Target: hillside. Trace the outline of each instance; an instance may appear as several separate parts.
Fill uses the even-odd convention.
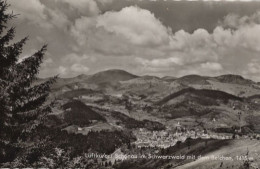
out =
[[[59,96],[61,98],[65,98],[72,99],[76,97],[84,96],[88,96],[99,95],[103,93],[99,91],[97,91],[90,89],[81,88],[81,89],[72,90],[64,92],[64,93]]]
[[[230,157],[234,160],[213,160],[202,158],[192,162],[176,167],[176,169],[198,169],[219,168],[233,168],[242,169],[246,168],[245,166],[245,162],[246,160],[244,158],[246,155],[249,160],[249,168],[257,168],[260,164],[258,160],[259,156],[258,155],[260,152],[260,145],[258,141],[254,140],[230,140],[229,143],[228,147],[224,146],[221,146],[221,148],[207,153],[208,154],[203,154],[203,156],[214,156],[216,157],[221,156],[226,157]],[[248,152],[248,157],[247,155]]]
[[[250,85],[256,83],[251,80],[243,78],[245,77],[243,77],[238,75],[226,74],[228,75],[223,75],[215,77],[215,80],[216,78],[219,82],[226,83],[237,84],[246,85]]]
[[[171,147],[163,151],[161,154],[157,155],[158,159],[148,159],[128,160],[121,163],[114,168],[119,169],[141,169],[156,168],[160,168],[193,169],[206,169],[215,168],[213,169],[225,168],[244,169],[245,160],[240,157],[244,157],[248,154],[248,159],[250,159],[249,168],[252,169],[254,165],[256,169],[260,164],[258,160],[260,151],[260,143],[256,140],[206,140],[208,141],[198,139],[196,140],[191,139],[191,140],[181,143],[177,146]],[[183,159],[162,159],[168,156],[176,156],[174,157],[182,156],[186,157]],[[187,156],[194,157],[188,160]],[[208,159],[212,157],[215,159]],[[190,145],[190,148],[187,146]],[[198,158],[203,157],[205,158]]]
[[[112,69],[110,70],[99,72],[90,76],[87,80],[88,83],[100,84],[105,83],[114,83],[122,81],[124,81],[132,79],[139,77],[123,70],[116,69]]]
[[[176,77],[169,76],[165,76],[161,78],[163,80],[169,82],[171,82],[177,79]]]
[[[149,89],[153,88],[157,86],[163,88],[160,90],[163,90],[164,86],[168,84],[157,77],[149,76],[144,76],[136,78],[130,80],[124,81],[121,82],[121,89],[123,90],[136,91],[140,91],[145,89]]]
[[[64,120],[68,123],[76,125],[87,125],[91,123],[91,121],[95,120],[98,121],[106,121],[104,117],[103,117],[99,114],[91,109],[82,102],[78,100],[73,100],[63,105],[62,107],[65,112],[64,113]]]
[[[220,149],[226,156],[225,148],[231,148],[231,152],[235,155],[234,146],[242,146],[235,141],[229,139],[233,136],[244,136],[241,138],[257,138],[260,131],[259,118],[260,120],[260,89],[257,83],[236,75],[224,75],[215,77],[211,77],[196,75],[189,75],[178,78],[171,76],[161,78],[147,75],[143,76],[137,76],[122,70],[114,69],[100,72],[92,75],[81,75],[71,78],[60,78],[57,83],[52,88],[51,97],[57,99],[52,115],[48,115],[46,126],[52,129],[62,130],[64,137],[78,137],[69,141],[77,144],[78,138],[86,139],[80,141],[80,145],[73,146],[77,148],[84,146],[85,152],[104,152],[113,153],[116,151],[123,153],[129,152],[136,153],[148,153],[162,155],[175,155],[182,154],[189,155],[191,154],[196,155],[218,154]],[[111,168],[142,168],[142,169],[163,167],[164,168],[200,168],[205,165],[207,169],[212,166],[218,168],[219,162],[214,163],[197,160],[187,160],[181,161],[152,159],[154,160],[137,160],[116,162]],[[109,160],[104,161],[102,160],[94,162],[97,169],[108,164]],[[225,167],[230,167],[230,163],[224,163]],[[38,83],[43,82],[45,79],[39,79]],[[240,164],[234,162],[234,166],[239,166]],[[123,133],[129,133],[126,137]],[[196,132],[199,136],[194,136]],[[107,142],[111,143],[106,146]],[[121,140],[122,136],[125,140]]]
[[[260,101],[258,97],[260,90],[248,84],[254,82],[237,75],[226,75],[215,77],[208,77],[196,75],[188,75],[180,78],[168,77],[161,78],[154,76],[137,76],[122,70],[114,69],[100,72],[93,75],[80,75],[74,78],[61,79],[59,83],[64,83],[62,87],[58,90],[57,96],[62,104],[70,103],[73,98],[89,105],[111,111],[118,111],[130,117],[129,119],[133,118],[133,122],[138,119],[147,120],[153,120],[161,122],[165,120],[171,120],[178,119],[182,122],[191,117],[198,121],[192,121],[189,125],[194,126],[203,123],[206,127],[228,128],[238,124],[238,111],[243,112],[243,117],[240,124],[255,126],[254,130],[251,126],[251,130],[258,131],[258,126],[254,120],[250,116],[258,117]],[[115,126],[116,120],[120,120],[122,126],[128,126],[128,123],[124,120],[113,117],[111,114],[96,112],[110,121]],[[87,126],[90,120],[85,120]],[[218,121],[215,123],[211,122],[214,119]],[[75,112],[79,108],[74,108]],[[166,125],[171,125],[168,121]],[[81,118],[82,121],[87,118]],[[208,120],[211,123],[206,123]]]
[[[209,123],[208,126],[219,127],[228,127],[228,124],[236,125],[238,120],[237,111],[242,111],[245,117],[242,118],[243,125],[254,125],[258,131],[255,121],[250,118],[245,119],[248,115],[258,117],[260,101],[257,96],[260,94],[260,89],[248,84],[254,84],[254,82],[237,75],[224,75],[215,77],[211,77],[196,75],[189,75],[178,78],[170,77],[170,76],[161,78],[154,76],[137,76],[123,70],[114,69],[105,71],[90,75],[80,75],[74,78],[60,79],[57,90],[55,90],[55,97],[59,99],[62,105],[68,103],[72,99],[76,99],[92,106],[97,107],[102,107],[111,111],[119,111],[132,118],[145,120],[146,119],[159,121],[177,119],[182,120],[192,117],[201,118],[203,123],[214,118],[218,120],[218,125]],[[106,119],[110,119],[112,115],[106,115]],[[191,125],[198,124],[191,121]]]
[[[178,82],[185,85],[195,84],[198,85],[206,85],[210,84],[206,81],[210,78],[208,77],[207,77],[196,75],[189,75],[181,77],[177,79],[176,78],[176,82]]]
[[[247,103],[246,99],[242,98],[220,91],[204,89],[185,88],[177,92],[171,94],[162,99],[155,103],[151,112],[152,115],[157,117],[164,118],[169,120],[168,124],[170,127],[172,123],[181,122],[188,128],[200,127],[214,129],[223,128],[227,131],[231,129],[234,126],[242,125],[243,126],[251,126],[249,130],[253,130],[258,133],[258,126],[256,122],[245,118],[252,114],[248,112],[253,112],[257,110],[255,105]],[[238,112],[243,112],[241,117],[239,120]],[[251,127],[254,126],[255,128]]]
[[[52,86],[53,94],[56,93],[55,96],[60,95],[65,92],[80,89],[90,89],[96,91],[101,91],[105,93],[112,94],[118,94],[122,95],[125,92],[129,92],[131,93],[150,96],[150,100],[154,101],[159,100],[166,96],[167,94],[176,92],[185,88],[192,87],[190,88],[200,89],[217,90],[225,92],[236,96],[243,97],[248,97],[256,94],[260,94],[260,89],[259,85],[251,80],[243,78],[242,76],[228,74],[215,77],[211,77],[196,75],[189,75],[177,78],[171,76],[167,76],[160,78],[159,77],[146,75],[147,76],[137,76],[123,70],[115,69],[103,71],[92,75],[80,75],[73,78],[59,78],[56,83]],[[44,81],[44,79],[39,79],[39,81]]]
[[[233,100],[242,101],[243,99],[233,95],[220,91],[204,89],[197,89],[191,88],[188,88],[184,89],[175,93],[171,94],[168,96],[164,98],[155,104],[162,105],[175,98],[185,94],[188,93],[196,96],[197,97],[208,98],[216,100],[222,100],[223,102],[227,102],[229,100]]]

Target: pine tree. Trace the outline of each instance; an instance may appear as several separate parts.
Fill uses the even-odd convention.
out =
[[[19,55],[21,54],[23,47],[28,39],[27,37],[15,43],[10,43],[13,41],[15,34],[15,27],[7,28],[8,21],[12,20],[16,15],[6,13],[9,6],[5,1],[0,0],[0,146],[0,158],[6,154],[4,146],[17,145],[18,140],[23,134],[32,130],[42,121],[51,110],[52,103],[47,103],[46,100],[49,95],[50,87],[55,81],[57,77],[53,77],[48,80],[41,83],[37,83],[37,77],[40,65],[42,63],[44,54],[47,46],[45,45],[38,51],[31,56],[19,62]]]

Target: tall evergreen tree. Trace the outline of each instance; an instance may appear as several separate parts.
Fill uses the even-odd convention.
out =
[[[41,83],[37,83],[37,77],[40,65],[42,63],[44,54],[46,50],[46,44],[38,51],[31,56],[19,62],[19,56],[21,53],[23,47],[28,39],[27,37],[15,43],[12,43],[15,35],[15,29],[14,27],[7,29],[7,22],[11,20],[16,16],[12,13],[10,14],[6,13],[9,6],[6,1],[0,0],[0,160],[6,155],[6,146],[17,146],[18,140],[24,133],[29,132],[37,126],[46,116],[51,110],[52,104],[45,101],[49,95],[50,87],[55,81],[57,77],[50,78],[50,79]]]

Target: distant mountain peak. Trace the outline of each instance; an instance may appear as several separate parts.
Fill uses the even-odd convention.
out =
[[[225,92],[216,90],[202,89],[197,89],[189,87],[190,88],[186,88],[179,91],[171,94],[162,99],[155,104],[160,105],[162,105],[173,99],[182,95],[187,95],[188,93],[188,98],[191,98],[189,94],[193,94],[197,96],[197,97],[204,98],[211,98],[215,100],[219,99],[228,101],[229,99],[234,100],[242,101],[242,98],[236,96]]]
[[[161,79],[159,77],[155,76],[147,75],[143,75],[145,76],[138,77],[140,78],[149,80],[154,79]]]
[[[243,76],[239,75],[230,74],[226,74],[226,75],[217,76],[216,79],[221,82],[224,83],[232,83],[236,84],[249,85],[254,83],[256,83],[251,80],[247,79],[246,80]]]
[[[107,69],[109,70],[104,70],[96,73],[94,74],[93,75],[105,73],[118,73],[119,74],[120,73],[125,74],[129,74],[134,75],[124,70],[120,69]],[[134,76],[136,76],[135,74]]]
[[[162,80],[166,81],[171,82],[177,79],[176,77],[170,76],[165,76],[161,78]]]
[[[118,69],[110,69],[108,70],[102,71],[92,75],[91,76],[89,79],[89,82],[100,83],[105,83],[116,82],[129,80],[135,78],[139,77],[135,75],[128,72],[124,70]]]
[[[225,74],[223,75],[218,76],[216,77],[222,78],[226,77],[227,78],[234,78],[241,79],[245,79],[243,76],[234,74]]]
[[[188,75],[181,77],[175,80],[178,82],[185,85],[194,84],[198,84],[203,85],[208,84],[210,83],[206,81],[210,78],[206,76],[195,75],[197,74],[191,74],[193,75]]]
[[[122,69],[106,69],[108,70],[104,70],[96,73],[96,74],[99,73],[109,72],[114,73],[124,73],[122,72],[127,73],[129,73],[130,75],[130,73]]]

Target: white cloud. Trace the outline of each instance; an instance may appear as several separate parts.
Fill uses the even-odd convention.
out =
[[[253,79],[258,82],[260,82],[260,60],[258,57],[257,59],[253,59],[247,64],[247,68],[244,70],[243,70],[242,74],[246,77]]]
[[[248,63],[248,73],[256,74],[260,74],[260,60],[256,61],[258,60],[256,60],[253,62]]]
[[[132,43],[138,45],[155,45],[164,44],[169,41],[169,30],[153,15],[150,11],[142,9],[138,7],[131,6],[129,7],[124,7],[121,11],[117,12],[107,12],[103,15],[97,18],[97,27],[103,27],[107,31],[113,33],[118,36],[124,37]]]
[[[69,7],[68,11],[76,13],[81,16],[90,16],[88,17],[97,16],[100,12],[100,10],[97,5],[96,1],[92,0],[78,0],[74,1],[70,0],[54,0],[52,7],[47,6],[42,2],[39,0],[10,0],[7,2],[11,4],[11,8],[14,12],[16,14],[22,14],[20,15],[19,15],[19,19],[29,23],[30,24],[38,25],[39,26],[43,28],[48,29],[53,28],[53,25],[54,26],[60,29],[66,29],[66,27],[71,26],[71,22],[69,19],[68,12],[65,11],[67,10],[61,10],[57,4],[54,4],[58,2],[62,4],[67,4]]]
[[[72,35],[81,46],[85,45],[87,42],[87,38],[91,36],[91,33],[93,37],[94,34],[95,36],[95,20],[92,18],[86,17],[82,17],[76,20],[74,25],[71,29],[71,33]],[[92,33],[91,30],[92,32],[93,30],[93,35]]]
[[[11,7],[10,10],[13,10],[14,14],[19,14],[19,19],[28,21],[29,23],[36,24],[42,27],[49,28],[51,24],[44,22],[47,18],[47,15],[44,13],[45,7],[39,0],[18,0],[20,1],[14,0],[9,0],[8,3],[10,3]]]
[[[84,54],[80,55],[75,53],[71,53],[67,55],[60,61],[59,65],[62,65],[58,68],[58,72],[59,72],[63,75],[70,77],[78,75],[79,74],[86,73],[91,69],[87,66],[90,65],[91,65],[96,62],[97,59],[91,56]]]
[[[223,21],[220,23],[225,27],[236,28],[236,29],[242,26],[249,25],[251,25],[260,24],[260,11],[258,12],[257,12],[250,16],[244,16],[240,17],[239,15],[235,14],[233,14],[233,13],[226,16],[225,17]]]
[[[43,61],[43,62],[41,66],[44,67],[50,66],[49,65],[54,63],[52,59],[53,58],[48,58],[44,60]]]
[[[191,33],[180,30],[173,34],[170,29],[163,25],[150,11],[133,6],[124,8],[118,12],[114,11],[105,13],[105,14],[93,17],[83,17],[75,21],[75,26],[71,29],[71,33],[81,46],[87,47],[94,55],[104,56],[102,57],[113,56],[130,57],[135,58],[131,62],[144,71],[146,68],[147,73],[157,71],[169,72],[173,71],[177,74],[189,73],[190,72],[205,74],[209,73],[213,75],[230,72],[234,72],[241,73],[247,66],[248,60],[257,57],[260,50],[260,36],[258,32],[260,32],[260,26],[257,18],[260,13],[255,14],[244,19],[235,16],[235,20],[241,20],[239,23],[235,22],[233,18],[226,17],[225,22],[229,22],[237,27],[236,29],[226,29],[222,26],[218,26],[210,33],[204,29],[198,29]],[[246,21],[242,20],[250,20],[250,22]],[[239,64],[239,70],[237,67]]]
[[[59,66],[58,69],[58,73],[61,75],[66,75],[68,70],[67,69],[67,68],[63,66]]]
[[[179,58],[172,57],[163,59],[154,59],[150,60],[141,58],[137,57],[139,58],[135,58],[136,62],[138,62],[142,64],[143,66],[150,67],[167,67],[177,65],[183,65],[183,63],[181,59]]]
[[[79,55],[75,53],[71,53],[65,56],[63,61],[66,63],[71,63],[69,64],[76,63],[81,63],[87,60],[90,61],[94,62],[95,60],[96,59],[85,54],[81,55]]]
[[[87,73],[90,69],[86,66],[81,64],[75,63],[77,64],[73,64],[69,67],[70,66],[59,66],[56,70],[57,73],[63,77],[63,76],[68,77],[72,77],[77,75]],[[55,71],[54,69],[53,71]]]
[[[86,66],[79,64],[74,64],[71,66],[71,70],[74,72],[79,73],[87,73],[89,70],[90,69]]]
[[[42,22],[45,22],[51,25],[56,27],[61,30],[66,30],[66,29],[70,24],[71,26],[71,23],[68,18],[65,14],[58,10],[54,10],[47,8],[46,10],[48,14],[48,17],[49,19]]]
[[[80,46],[89,49],[88,52],[94,51],[95,52],[102,55],[115,56],[129,56],[144,55],[154,55],[160,53],[160,50],[155,49],[156,47],[160,47],[169,43],[169,30],[158,20],[155,17],[150,11],[131,6],[124,8],[120,11],[116,12],[108,12],[102,15],[94,17],[82,17],[76,20],[74,25],[71,29],[71,35],[73,36]],[[143,48],[148,48],[144,51]]]
[[[55,0],[52,2],[57,2],[56,6],[51,7],[38,0],[9,0],[15,13],[20,13],[19,18],[23,21],[24,25],[28,24],[33,24],[45,31],[49,28],[53,28],[52,35],[58,32],[59,39],[55,43],[64,41],[65,46],[59,45],[59,47],[52,44],[56,50],[65,51],[60,59],[53,59],[53,63],[57,64],[54,70],[65,76],[69,76],[76,75],[76,72],[87,72],[93,69],[98,69],[103,66],[112,67],[115,65],[127,65],[128,70],[135,69],[139,69],[148,74],[151,72],[159,72],[168,73],[173,72],[177,75],[183,75],[191,73],[214,75],[229,72],[234,72],[255,78],[259,73],[259,65],[260,39],[260,12],[254,14],[250,16],[240,16],[232,14],[226,16],[222,22],[211,33],[204,29],[198,29],[191,33],[181,30],[174,33],[149,11],[135,6],[131,6],[123,8],[119,11],[112,11],[102,14],[97,5],[111,3],[113,0]],[[40,38],[34,38],[39,42],[44,42],[47,40],[41,33]],[[66,7],[62,9],[57,6],[58,2]],[[96,62],[96,58],[103,59],[102,63]],[[71,17],[63,10],[67,7]]]
[[[202,63],[201,66],[203,69],[212,70],[216,71],[221,70],[223,69],[222,65],[218,63],[206,62],[207,63]]]

